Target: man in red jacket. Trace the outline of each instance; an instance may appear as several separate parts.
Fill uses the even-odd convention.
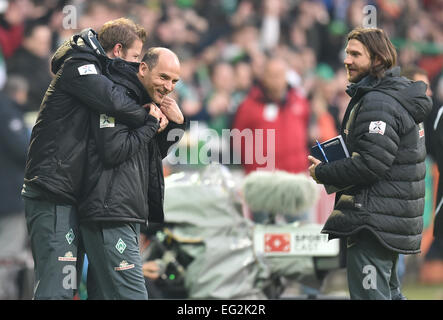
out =
[[[7,2],[8,3],[4,13],[0,14],[0,47],[5,59],[9,59],[20,46],[23,40],[24,26],[24,22],[26,18],[29,13],[30,7],[30,1],[22,1],[12,0]]]
[[[308,155],[309,125],[309,117],[310,113],[308,100],[295,89],[289,86],[286,77],[287,66],[284,60],[277,58],[271,58],[266,63],[260,84],[252,88],[244,101],[240,105],[234,120],[233,128],[242,131],[246,129],[252,130],[252,141],[246,141],[238,139],[233,141],[234,150],[241,153],[241,161],[246,173],[259,169],[276,169],[294,173],[307,172],[308,164],[306,159]],[[270,141],[273,133],[275,133],[275,141]],[[263,137],[260,133],[261,128],[263,132]],[[265,156],[267,162],[262,161]],[[268,162],[274,161],[273,165]]]

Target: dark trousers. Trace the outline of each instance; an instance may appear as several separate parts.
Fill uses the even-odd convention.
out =
[[[95,300],[146,300],[148,297],[142,270],[142,263],[140,254],[139,243],[140,225],[132,223],[108,222],[85,222],[80,225],[81,234],[87,257],[89,262],[87,280],[87,285],[88,299]]]
[[[80,272],[83,260],[78,252],[80,238],[75,208],[68,205],[57,205],[50,202],[24,197],[26,221],[31,244],[31,248],[34,261],[35,282],[34,291],[34,299],[73,299],[78,287],[80,279]]]
[[[400,300],[405,299],[400,290],[400,284],[397,273],[398,253],[390,250],[384,247],[375,236],[368,231],[361,231],[356,235],[348,238],[347,253],[347,271],[348,285],[351,299],[366,300]]]

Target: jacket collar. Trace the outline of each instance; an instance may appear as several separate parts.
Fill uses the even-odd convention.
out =
[[[152,101],[143,85],[138,78],[137,74],[139,67],[139,63],[133,62],[128,62],[119,58],[111,59],[108,58],[108,62],[106,65],[106,75],[114,82],[124,86],[129,89],[133,91],[136,95],[140,103],[147,103]]]
[[[400,76],[400,67],[397,66],[385,71],[384,76],[380,79],[376,79],[378,78],[368,75],[361,79],[359,82],[351,84],[347,87],[346,93],[351,97],[357,97],[362,94],[372,89],[377,86],[387,78],[397,77]]]

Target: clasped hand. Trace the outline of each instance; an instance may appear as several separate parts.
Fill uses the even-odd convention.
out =
[[[169,120],[178,124],[183,124],[184,120],[184,117],[182,113],[175,100],[167,96],[165,96],[162,101],[160,107],[160,108],[163,113]]]
[[[164,130],[167,126],[169,122],[167,116],[153,103],[149,103],[144,106],[145,108],[149,108],[149,114],[156,118],[159,122],[160,127],[157,132],[160,132]]]

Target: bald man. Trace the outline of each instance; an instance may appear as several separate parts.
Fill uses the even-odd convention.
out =
[[[164,184],[162,162],[173,145],[181,138],[174,134],[175,140],[168,139],[168,133],[174,129],[181,129],[184,134],[185,120],[175,101],[166,95],[172,92],[180,76],[180,64],[176,55],[167,48],[151,48],[143,58],[141,63],[132,63],[118,59],[109,60],[107,76],[117,85],[125,87],[129,96],[137,103],[149,105],[149,118],[146,125],[136,129],[132,129],[115,119],[104,114],[97,114],[91,118],[91,137],[89,144],[88,157],[89,161],[84,188],[84,195],[79,206],[80,229],[89,263],[87,283],[89,299],[122,299],[143,300],[148,298],[142,270],[142,264],[138,243],[140,232],[140,225],[148,222],[164,222],[163,206]]]
[[[273,58],[266,63],[261,81],[263,86],[264,91],[269,100],[274,101],[277,103],[283,100],[287,92],[288,86],[286,70],[289,68],[286,63],[283,59],[277,58]]]
[[[266,61],[259,84],[251,88],[246,98],[239,106],[232,127],[240,131],[247,130],[264,130],[263,141],[267,141],[269,133],[275,132],[275,144],[267,143],[260,143],[254,135],[252,143],[247,144],[242,141],[233,145],[236,151],[240,153],[244,169],[247,174],[258,169],[276,169],[294,173],[307,172],[308,162],[303,158],[308,156],[308,144],[309,118],[310,110],[308,101],[297,89],[290,86],[287,80],[287,73],[288,67],[284,59],[273,57]],[[249,155],[266,155],[268,161],[264,162],[258,158],[248,159]]]

